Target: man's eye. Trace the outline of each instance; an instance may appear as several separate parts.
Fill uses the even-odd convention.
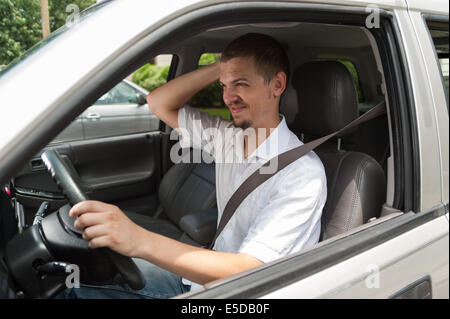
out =
[[[237,83],[237,86],[242,87],[244,87],[249,86],[245,83]]]

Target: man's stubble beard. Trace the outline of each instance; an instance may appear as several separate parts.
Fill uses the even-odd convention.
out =
[[[238,124],[236,122],[234,118],[233,117],[233,122],[235,126],[235,127],[240,128],[244,130],[245,130],[250,127],[252,126],[252,122],[247,120],[248,121],[243,121],[242,123]]]

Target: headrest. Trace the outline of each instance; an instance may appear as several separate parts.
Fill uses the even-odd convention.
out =
[[[340,129],[358,117],[359,115],[357,99],[357,95],[351,75],[344,65],[338,62],[330,61],[319,61],[315,62],[309,62],[302,65],[295,70],[292,79],[293,86],[297,92],[298,110],[292,129],[298,133],[303,133],[316,136],[324,136]]]

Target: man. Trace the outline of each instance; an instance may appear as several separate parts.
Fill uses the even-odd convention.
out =
[[[285,168],[256,189],[244,200],[216,241],[212,250],[191,246],[148,231],[131,222],[118,207],[95,201],[88,201],[77,204],[71,209],[70,216],[78,216],[74,226],[83,231],[83,237],[92,248],[108,247],[124,255],[141,259],[137,261],[146,276],[147,284],[143,291],[134,292],[126,288],[111,287],[74,289],[72,293],[82,297],[124,297],[123,289],[138,296],[159,297],[171,297],[198,287],[205,283],[243,271],[314,245],[319,239],[321,214],[326,198],[326,178],[322,163],[313,151]],[[280,97],[285,90],[289,71],[288,59],[280,44],[270,37],[259,34],[246,34],[230,43],[224,51],[219,62],[178,77],[150,93],[147,98],[151,111],[167,124],[180,132],[182,145],[207,149],[216,160],[216,183],[219,220],[229,198],[245,179],[270,158],[302,144],[288,128],[284,117],[279,114]],[[211,117],[185,105],[198,90],[218,80],[223,88],[223,98],[233,117],[233,121],[226,121],[218,117]],[[214,134],[200,133],[211,129],[215,130]],[[222,160],[232,154],[233,161]]]

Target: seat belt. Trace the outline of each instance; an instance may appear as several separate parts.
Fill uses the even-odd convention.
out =
[[[226,205],[213,240],[209,248],[212,249],[217,238],[242,202],[253,190],[287,166],[311,151],[328,140],[339,134],[356,126],[379,116],[386,112],[386,106],[385,101],[382,101],[374,107],[362,115],[339,130],[335,132],[292,149],[276,156],[265,163],[244,181],[234,193],[229,200]],[[279,163],[276,171],[272,173],[259,173],[260,169],[276,163]]]

